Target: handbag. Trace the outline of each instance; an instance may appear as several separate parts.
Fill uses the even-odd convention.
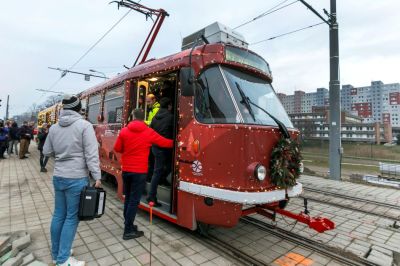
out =
[[[106,195],[106,191],[101,188],[97,188],[89,186],[85,186],[81,192],[80,197],[79,209],[78,214],[79,220],[83,221],[92,220],[96,218],[100,218],[104,213],[105,209]]]

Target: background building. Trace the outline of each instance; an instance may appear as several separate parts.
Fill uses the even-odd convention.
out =
[[[341,102],[342,110],[350,114],[356,115],[363,118],[362,123],[371,123],[378,122],[383,124],[388,123],[395,127],[400,127],[400,83],[385,84],[381,81],[372,81],[370,86],[360,87],[354,87],[351,85],[343,85],[341,92]],[[277,93],[284,107],[289,114],[306,113],[311,113],[313,107],[329,106],[329,94],[327,89],[323,88],[318,88],[316,92],[306,93],[302,91],[297,91],[292,95],[288,95],[281,93]]]
[[[383,124],[378,122],[370,123],[362,123],[363,118],[349,113],[345,111],[341,111],[341,136],[343,141],[352,141],[378,143],[376,144],[391,142],[392,140],[392,126],[388,123]],[[294,126],[300,130],[302,139],[304,140],[309,139],[319,139],[328,140],[329,136],[329,111],[327,107],[314,107],[310,113],[305,113],[289,114],[289,115]]]

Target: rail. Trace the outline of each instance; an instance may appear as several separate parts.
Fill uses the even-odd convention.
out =
[[[338,197],[350,200],[372,204],[383,207],[385,207],[393,209],[400,210],[400,206],[398,205],[388,203],[379,201],[369,200],[364,198],[356,197],[340,193],[333,192],[331,191],[323,190],[307,187],[303,187],[304,191],[308,191],[322,194],[327,195]]]
[[[352,253],[343,251],[339,249],[328,246],[316,241],[307,238],[286,230],[269,224],[259,220],[253,217],[245,217],[240,219],[243,222],[252,225],[267,233],[289,241],[303,247],[314,251],[318,253],[345,265],[364,266],[377,266],[378,264],[371,262],[364,258],[356,256]]]
[[[228,255],[234,259],[234,260],[239,262],[244,265],[249,265],[260,266],[267,265],[269,264],[265,262],[257,259],[253,256],[252,256],[229,244],[210,234],[206,236],[201,236],[199,237],[200,241],[211,247],[216,250],[220,251],[223,253]]]

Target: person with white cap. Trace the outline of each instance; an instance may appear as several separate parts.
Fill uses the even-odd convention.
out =
[[[80,195],[83,188],[89,184],[88,180],[89,172],[96,181],[95,187],[101,187],[101,173],[99,163],[98,144],[92,124],[82,118],[80,114],[81,106],[80,99],[76,96],[72,96],[66,95],[62,101],[63,109],[60,114],[58,122],[50,128],[43,149],[44,156],[53,156],[55,159],[53,178],[53,182],[55,194],[55,203],[53,216],[50,229],[52,246],[51,245],[53,259],[57,265],[67,266],[81,266],[85,265],[85,261],[79,261],[71,256],[71,248],[77,229],[79,223],[78,214]]]

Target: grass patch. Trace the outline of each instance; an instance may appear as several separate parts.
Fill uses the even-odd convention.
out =
[[[343,142],[342,145],[344,151],[343,157],[362,159],[367,160],[383,161],[392,162],[400,162],[400,146],[387,146],[374,144],[364,143],[355,143]],[[319,155],[317,154],[328,156],[329,150],[329,142],[325,141],[321,141],[307,140],[302,143],[302,150],[304,154],[310,154]]]

